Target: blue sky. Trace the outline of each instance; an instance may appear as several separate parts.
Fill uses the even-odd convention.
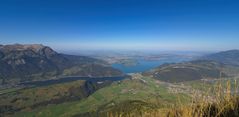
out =
[[[52,47],[58,50],[72,50],[93,49],[97,50],[101,49],[118,50],[116,49],[125,50],[189,50],[206,51],[232,49],[239,49],[239,0],[0,0],[0,44],[27,43],[41,43]]]

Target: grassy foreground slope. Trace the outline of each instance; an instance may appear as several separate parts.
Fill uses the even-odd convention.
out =
[[[100,89],[90,95],[86,98],[79,100],[68,101],[64,101],[60,103],[54,104],[47,104],[34,108],[28,108],[16,113],[10,116],[21,117],[93,117],[98,116],[107,117],[112,117],[119,116],[119,113],[123,117],[129,114],[136,116],[140,116],[142,114],[152,117],[159,117],[156,115],[166,116],[169,114],[176,117],[175,113],[181,113],[185,114],[187,112],[182,111],[184,108],[191,112],[195,110],[189,110],[192,108],[196,110],[196,105],[202,102],[209,105],[208,101],[214,102],[215,98],[212,92],[216,91],[208,89],[215,89],[218,82],[217,80],[202,81],[194,81],[175,83],[170,83],[162,82],[152,78],[135,75],[132,80],[130,79],[115,82],[108,86]],[[222,89],[228,89],[226,88],[222,88],[230,84],[230,87],[234,87],[231,91],[237,91],[234,89],[238,89],[237,85],[239,82],[233,79],[229,83],[227,78],[224,80],[220,80],[221,84],[221,91],[226,92]],[[206,98],[208,100],[199,100],[204,98],[204,96],[210,96]],[[190,99],[194,99],[193,101]],[[206,105],[203,106],[206,107]]]
[[[124,101],[118,104],[114,105],[109,105],[103,108],[99,111],[92,113],[80,114],[73,117],[239,117],[239,100],[238,89],[239,91],[238,82],[236,79],[231,79],[229,80],[223,80],[212,83],[210,86],[207,84],[208,91],[205,91],[208,93],[195,93],[192,98],[191,102],[185,104],[180,102],[180,100],[171,107],[161,107],[157,104],[146,101]],[[195,83],[197,82],[191,82],[193,87],[197,88],[201,85],[202,88],[206,84],[201,82]]]
[[[72,82],[57,84],[47,86],[30,88],[15,90],[11,91],[11,92],[0,95],[0,116],[12,115],[13,114],[17,112],[26,111],[26,112],[34,110],[34,109],[43,107],[47,105],[53,105],[60,104],[66,102],[70,102],[83,99],[87,97],[98,89],[110,84],[112,82],[106,82],[99,84],[94,82],[81,80],[80,80]]]
[[[28,111],[18,113],[17,112],[15,116],[20,117],[18,116],[31,117],[43,117],[47,116],[56,117],[61,117],[80,116],[81,114],[90,113],[96,112],[101,110],[102,109],[106,108],[111,105],[117,105],[123,102],[131,101],[134,102],[134,101],[139,102],[146,102],[150,104],[154,104],[158,106],[160,108],[167,107],[175,103],[180,99],[183,103],[188,101],[190,97],[186,94],[182,93],[171,93],[168,88],[169,87],[167,83],[162,83],[154,79],[145,77],[140,78],[131,80],[127,80],[116,82],[107,87],[100,89],[91,95],[87,98],[79,101],[70,102],[54,105],[49,105],[45,107],[35,109],[30,112]]]

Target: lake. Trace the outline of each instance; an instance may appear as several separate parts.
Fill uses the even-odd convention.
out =
[[[126,66],[122,64],[112,64],[112,68],[113,67],[120,70],[125,73],[130,73],[143,72],[159,66],[166,63],[176,63],[185,61],[189,61],[190,59],[183,58],[179,58],[175,57],[177,58],[173,58],[161,60],[146,60],[140,59],[136,60],[138,61],[138,64],[133,66]]]
[[[17,85],[30,86],[35,86],[37,87],[42,86],[46,86],[56,84],[70,82],[80,80],[84,80],[94,82],[112,81],[119,81],[125,79],[126,79],[126,75],[125,77],[123,76],[119,77],[102,77],[98,78],[86,77],[67,77],[56,79],[49,80],[39,81],[23,82]]]

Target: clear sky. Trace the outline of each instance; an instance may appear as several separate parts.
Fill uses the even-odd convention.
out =
[[[27,43],[41,43],[52,47],[59,50],[95,49],[101,49],[150,50],[214,50],[239,49],[239,0],[0,0],[0,44]]]

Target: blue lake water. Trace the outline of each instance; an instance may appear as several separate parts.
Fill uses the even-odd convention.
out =
[[[102,77],[98,78],[86,77],[67,77],[56,79],[42,81],[38,81],[24,82],[17,85],[30,86],[38,86],[36,87],[42,86],[46,86],[56,84],[70,82],[79,80],[83,80],[93,82],[97,82],[112,81],[119,81],[127,78],[124,76],[120,76],[122,77]]]
[[[120,64],[112,64],[112,68],[113,67],[122,71],[125,73],[130,73],[143,72],[159,66],[166,63],[176,63],[185,61],[189,61],[189,59],[181,58],[169,58],[171,59],[157,60],[144,60],[140,59],[139,58],[138,63],[140,63],[134,66],[127,66]]]

